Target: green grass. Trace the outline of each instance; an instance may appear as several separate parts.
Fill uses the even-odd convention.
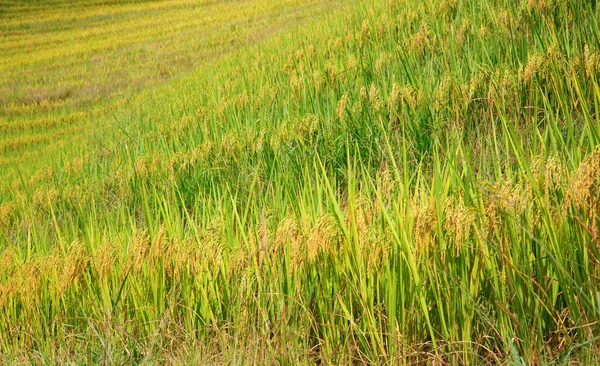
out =
[[[82,112],[81,122],[58,140],[41,126],[4,134],[5,157],[16,159],[5,166],[0,213],[0,363],[231,363],[502,364],[597,363],[599,359],[600,281],[600,65],[599,16],[595,3],[572,1],[406,1],[295,3],[260,20],[277,30],[223,49],[209,47],[202,62],[183,62],[187,66],[175,77],[101,96],[97,102],[77,97],[65,104],[5,110],[6,124]],[[7,17],[2,29],[22,29],[24,39],[37,39],[27,24],[72,28],[93,20],[100,31],[112,29],[90,9],[87,17],[43,16],[32,3],[28,17]],[[130,3],[97,7],[118,18],[118,9],[130,7],[141,13],[161,9],[168,20],[170,2]],[[271,14],[269,1],[210,3],[231,8],[222,18],[243,16],[234,11],[239,4]],[[70,64],[85,63],[83,56],[73,55],[47,79],[75,80]],[[67,52],[48,43],[34,45],[32,61]],[[128,58],[123,68],[144,77],[160,64],[144,64]],[[33,142],[17,153],[10,144],[37,137],[52,141],[46,149]],[[32,90],[10,89],[4,100],[9,107]],[[177,45],[184,53],[204,39],[185,35]],[[123,37],[156,40],[152,27]],[[256,18],[248,18],[239,31],[253,34]],[[5,54],[7,71],[16,72],[10,62],[24,58]],[[33,80],[44,76],[43,66],[28,73]],[[112,85],[113,73],[98,73]],[[158,58],[168,64],[174,59],[166,53]],[[227,20],[215,20],[214,29],[220,29]]]

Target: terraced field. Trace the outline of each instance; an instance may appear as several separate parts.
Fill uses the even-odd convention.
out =
[[[6,2],[0,5],[0,201],[0,363],[205,364],[508,364],[599,363],[600,329],[600,15],[595,2],[535,0],[470,2],[457,0],[413,1],[183,1],[50,1]]]
[[[197,67],[232,51],[255,43],[289,26],[337,5],[333,3],[310,1],[253,2],[249,1],[87,1],[61,1],[8,2],[1,4],[0,31],[0,135],[0,174],[17,186],[21,180],[17,169],[24,174],[52,164],[57,156],[72,154],[73,145],[88,144],[100,127],[115,119],[115,113],[138,92],[185,74]]]

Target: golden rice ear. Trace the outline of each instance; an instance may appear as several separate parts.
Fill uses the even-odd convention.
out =
[[[59,279],[57,283],[57,287],[59,295],[63,293],[68,288],[82,275],[89,261],[89,257],[84,248],[83,244],[79,242],[72,243],[68,253],[61,259],[59,263],[60,272]]]
[[[436,229],[438,224],[435,204],[435,200],[426,198],[421,200],[417,199],[411,201],[411,211],[413,212],[414,222],[413,237],[414,235],[415,248],[417,252],[429,252],[430,249],[434,249],[434,246],[436,234]]]
[[[109,277],[115,266],[119,261],[119,256],[120,254],[115,243],[104,239],[98,246],[94,252],[90,254],[90,260],[95,274],[101,283],[104,280]]]
[[[135,233],[129,240],[127,251],[127,262],[132,271],[137,272],[142,266],[146,262],[151,246],[150,239],[146,231],[140,231]]]
[[[0,205],[0,227],[3,226],[8,226],[16,214],[17,208],[17,204],[13,201],[8,201],[10,202],[5,202],[1,204]]]
[[[336,223],[335,218],[331,215],[325,215],[317,219],[317,221],[308,234],[307,239],[308,257],[309,261],[313,261],[322,253],[333,255],[335,249],[333,246],[335,239],[340,234],[338,225]]]
[[[305,246],[304,248],[305,239],[301,227],[299,227],[294,216],[290,215],[278,224],[275,236],[275,248],[281,253],[285,253],[286,247],[289,248],[290,256],[290,266],[289,271],[294,270],[304,262]]]
[[[577,209],[586,211],[590,220],[596,220],[599,214],[600,204],[600,148],[596,148],[592,153],[585,158],[573,175],[570,186],[570,191],[568,196],[567,203],[572,203]]]
[[[380,91],[379,90],[375,84],[376,83],[372,83],[369,89],[369,101],[372,109],[376,111],[376,112],[380,112],[383,108],[383,102]]]
[[[545,71],[547,60],[547,56],[545,52],[540,52],[530,56],[527,63],[523,69],[523,78],[525,82],[531,82],[534,76],[537,74]]]
[[[345,121],[346,107],[347,109],[348,103],[348,99],[346,94],[344,94],[339,101],[336,107],[336,113],[337,117],[342,125],[344,125]]]

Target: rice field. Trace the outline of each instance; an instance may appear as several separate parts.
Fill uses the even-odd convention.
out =
[[[198,66],[234,50],[254,44],[292,24],[319,13],[332,4],[312,0],[258,1],[241,1],[229,2],[202,0],[121,1],[87,0],[77,2],[62,0],[0,3],[0,126],[0,165],[4,179],[14,181],[20,179],[18,170],[35,170],[53,163],[55,155],[71,155],[64,151],[73,146],[75,135],[79,143],[89,143],[98,126],[116,118],[115,114],[141,92],[186,74]],[[30,169],[31,161],[46,160]]]
[[[42,1],[0,3],[0,338],[0,364],[474,364],[597,364],[600,360],[600,16],[595,1],[549,0],[508,1],[404,0],[173,1]]]

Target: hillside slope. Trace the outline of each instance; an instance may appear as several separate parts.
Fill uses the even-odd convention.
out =
[[[600,91],[599,14],[594,3],[574,1],[406,1],[354,2],[302,22],[251,46],[239,48],[151,89],[136,93],[97,134],[104,142],[67,155],[29,183],[15,177],[0,208],[0,362],[184,362],[313,364],[432,362],[463,364],[597,362],[600,312]]]
[[[35,187],[48,166],[57,167],[61,159],[89,153],[89,144],[96,148],[105,144],[111,129],[107,124],[142,101],[134,99],[141,92],[147,92],[233,51],[250,46],[283,30],[340,5],[338,1],[293,0],[277,1],[237,1],[181,0],[125,1],[86,0],[81,2],[41,0],[0,4],[0,177],[7,182],[1,187],[0,198],[6,193],[6,188],[16,189],[24,184]]]

